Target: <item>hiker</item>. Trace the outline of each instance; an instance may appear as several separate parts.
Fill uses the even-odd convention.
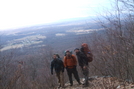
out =
[[[82,87],[85,87],[89,85],[88,80],[89,71],[88,68],[88,60],[86,55],[82,52],[81,52],[79,48],[75,48],[74,50],[76,54],[78,61],[79,65],[81,68],[84,76],[85,82],[83,85],[85,85]]]
[[[63,75],[64,69],[64,65],[61,59],[59,59],[60,57],[56,55],[58,54],[54,54],[53,57],[53,61],[51,63],[51,73],[53,76],[53,69],[55,69],[55,72],[58,79],[59,87],[64,87],[64,79]]]
[[[59,54],[56,53],[55,56],[56,54],[57,58],[61,59],[59,55]]]
[[[66,68],[69,79],[70,83],[70,87],[71,86],[73,85],[72,74],[73,74],[79,85],[80,84],[81,84],[78,74],[77,69],[76,70],[77,63],[75,55],[72,54],[71,51],[67,50],[66,52],[65,50],[64,63],[64,67]]]

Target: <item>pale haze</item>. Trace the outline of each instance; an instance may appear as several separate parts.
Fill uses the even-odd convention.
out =
[[[110,5],[110,2],[107,0],[0,0],[0,30],[12,29],[21,27],[25,26],[29,26],[48,23],[59,21],[65,19],[75,18],[82,17],[93,16],[97,16],[97,13],[102,11],[103,9],[103,8],[107,7],[107,9]]]

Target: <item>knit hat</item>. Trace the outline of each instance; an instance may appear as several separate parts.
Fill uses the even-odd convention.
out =
[[[77,50],[79,50],[79,48],[75,48],[74,51]]]

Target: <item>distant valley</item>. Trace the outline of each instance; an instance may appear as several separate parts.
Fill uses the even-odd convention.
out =
[[[56,23],[41,25],[33,26],[17,29],[12,30],[8,31],[1,31],[0,40],[1,51],[6,51],[12,49],[18,49],[22,50],[24,46],[25,47],[40,47],[44,46],[49,45],[53,47],[53,46],[57,48],[65,46],[68,47],[73,44],[74,46],[75,44],[75,40],[76,42],[78,38],[82,36],[87,36],[94,31],[102,31],[103,29],[98,26],[97,25],[95,22],[91,21],[87,23],[86,24],[85,20],[77,20],[75,21],[68,21]]]

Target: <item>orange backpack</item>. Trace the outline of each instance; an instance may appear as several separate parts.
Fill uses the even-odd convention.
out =
[[[81,53],[82,51],[85,55],[86,53],[87,59],[88,57],[88,62],[92,62],[93,60],[93,55],[89,49],[88,44],[87,43],[83,43],[81,46]]]

